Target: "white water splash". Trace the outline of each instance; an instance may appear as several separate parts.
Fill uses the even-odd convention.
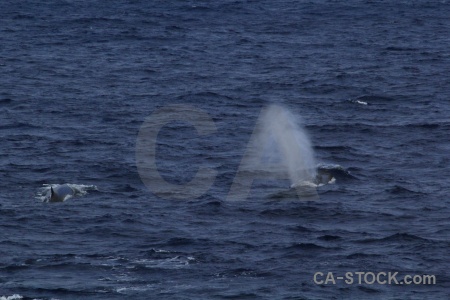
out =
[[[4,296],[0,297],[0,300],[10,300],[23,299],[23,296],[16,294],[15,294],[11,296]]]
[[[289,110],[278,105],[270,105],[263,113],[261,117],[262,124],[262,129],[259,134],[259,139],[263,148],[263,159],[270,162],[281,162],[281,163],[288,175],[292,185],[294,185],[299,182],[313,182],[316,176],[316,166],[313,149],[309,138],[305,130],[301,125],[301,118],[292,114]]]

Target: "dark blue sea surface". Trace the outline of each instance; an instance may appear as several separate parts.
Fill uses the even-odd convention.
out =
[[[5,0],[0,2],[0,187],[0,299],[448,299],[450,292],[450,179],[450,3],[446,1],[340,1],[322,0],[300,1],[131,1],[21,1]],[[335,183],[317,187],[318,200],[304,201],[286,187],[255,181],[247,198],[239,202],[226,199],[262,109],[277,103],[301,118],[313,144],[317,163],[331,167],[337,174]],[[183,104],[208,113],[217,128],[215,133],[203,137],[187,122],[170,122],[158,134],[156,161],[163,178],[173,184],[187,184],[200,168],[208,167],[218,171],[212,187],[198,198],[175,200],[161,198],[144,185],[136,166],[136,147],[139,129],[153,112],[172,104]],[[314,283],[315,272],[332,272],[337,276],[358,272],[399,272],[399,279],[404,275],[436,275],[436,284],[422,285]],[[62,183],[97,187],[61,203],[44,203],[40,198],[44,187]]]

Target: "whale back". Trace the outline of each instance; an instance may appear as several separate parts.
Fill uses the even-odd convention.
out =
[[[74,191],[69,185],[65,184],[64,185],[60,185],[55,187],[56,188],[51,187],[50,202],[60,202],[64,201],[74,195]]]

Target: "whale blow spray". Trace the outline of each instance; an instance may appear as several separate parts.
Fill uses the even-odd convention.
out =
[[[265,109],[261,116],[261,130],[259,134],[259,138],[262,154],[262,160],[269,163],[278,163],[289,178],[292,186],[306,182],[313,182],[316,177],[316,166],[313,149],[309,137],[300,123],[301,118],[292,114],[288,109],[278,105],[271,105]]]

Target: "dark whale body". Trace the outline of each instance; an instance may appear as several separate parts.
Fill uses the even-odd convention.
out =
[[[75,194],[75,192],[73,188],[66,184],[62,184],[64,185],[60,185],[53,187],[51,187],[51,192],[49,200],[49,202],[62,202],[71,197]]]

